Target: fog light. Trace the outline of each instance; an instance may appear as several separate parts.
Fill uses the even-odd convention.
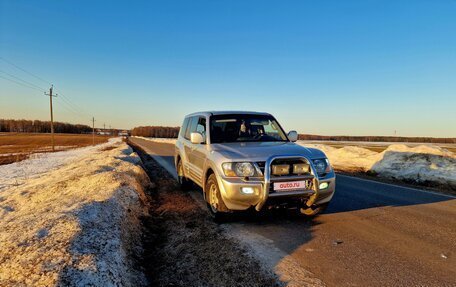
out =
[[[329,183],[327,182],[323,182],[319,184],[319,189],[325,189],[329,187]]]
[[[301,174],[308,173],[310,170],[310,165],[305,163],[300,163],[298,164],[293,164],[293,173],[296,174]]]
[[[272,165],[271,167],[273,176],[274,175],[287,175],[289,174],[290,166],[285,164],[281,164],[283,165]]]
[[[242,193],[247,194],[252,194],[254,193],[254,189],[251,187],[242,187],[241,190]]]

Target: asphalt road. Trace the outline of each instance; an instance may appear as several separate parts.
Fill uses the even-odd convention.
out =
[[[329,286],[456,286],[456,198],[431,192],[372,181],[349,176],[337,175],[336,193],[327,211],[311,221],[284,216],[272,216],[258,220],[244,219],[224,226],[228,233],[244,242],[255,250],[255,254],[279,275],[283,281],[291,282],[297,285],[310,284],[315,281],[293,279],[300,277],[316,278]],[[175,176],[173,158],[174,145],[131,138],[135,143],[141,146]],[[201,201],[200,191],[195,191],[196,198]]]

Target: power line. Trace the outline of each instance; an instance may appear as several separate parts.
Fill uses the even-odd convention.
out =
[[[25,84],[32,86],[39,89],[44,92],[45,90],[45,89],[32,83],[31,83],[16,76],[1,70],[0,71],[0,72],[5,74],[24,83]]]
[[[89,116],[89,114],[85,112],[82,108],[70,100],[69,98],[62,94],[59,95],[61,95],[63,100],[70,106],[74,108],[73,109],[86,116]]]
[[[62,99],[61,103],[62,103],[61,107],[83,118],[86,117],[82,115],[89,115],[81,107],[77,105],[73,102],[67,97],[63,94],[59,93],[60,97],[59,100]],[[0,77],[4,79],[15,83],[22,86],[41,91],[42,92],[46,92],[46,90],[37,85],[31,83],[16,76],[0,70],[3,73],[13,78],[19,80],[17,81],[0,75]],[[30,72],[10,61],[0,56],[0,59],[14,67],[31,76],[43,82],[52,86],[50,82],[40,77],[35,74]],[[94,125],[94,119],[92,119],[93,123]]]
[[[30,86],[18,81],[5,77],[0,75],[0,78],[2,78],[9,81],[25,87],[37,90],[41,92],[44,92],[44,90],[36,88],[37,87]]]
[[[72,105],[71,104],[68,100],[61,96],[63,95],[59,94],[61,97],[59,98],[63,101],[61,102],[66,105],[70,108],[75,112],[77,113],[81,113],[82,114],[81,112]]]
[[[2,57],[0,57],[0,59],[18,69],[30,75],[47,84],[52,85],[50,82],[40,77],[35,74],[30,72],[10,61]],[[73,102],[67,97],[64,94],[60,93],[59,94],[68,105],[70,107],[74,110],[75,110],[79,113],[83,114],[88,115],[85,111]],[[46,91],[46,90],[38,86],[24,80],[16,76],[7,73],[3,71],[2,72],[25,83],[34,87],[37,89],[38,88],[42,91]],[[8,79],[6,79],[12,81],[14,80]],[[14,82],[19,84],[18,82],[14,81]]]
[[[24,72],[34,77],[47,84],[52,85],[51,83],[36,75],[22,68],[8,60],[2,57],[0,57],[0,59],[7,63]]]
[[[41,92],[46,92],[45,90],[40,87],[21,79],[20,78],[0,70],[0,72],[2,72],[6,74],[11,77],[13,77],[23,82],[20,82],[0,75],[0,77],[4,79],[25,87],[29,88],[34,89]],[[79,117],[84,118],[86,117],[82,115],[86,113],[84,113],[73,107],[72,106],[68,101],[63,98],[57,98],[60,99],[64,100],[58,103],[62,103],[61,107],[62,107],[69,112],[70,112],[78,116]],[[65,100],[66,101],[68,102],[66,104]]]
[[[58,103],[61,104],[61,108],[62,107],[69,112],[70,112],[78,116],[82,116],[80,114],[71,108],[71,106],[70,106],[63,101],[59,101],[63,99],[59,97],[58,99],[59,99]]]
[[[63,101],[59,101],[63,99],[60,96],[58,102],[60,107],[64,108],[65,110],[73,114],[81,119],[86,119],[86,116],[72,109],[71,106],[70,106]]]

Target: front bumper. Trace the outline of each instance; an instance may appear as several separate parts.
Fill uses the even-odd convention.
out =
[[[302,200],[309,206],[314,205],[319,205],[330,201],[334,195],[335,189],[335,175],[333,171],[329,172],[323,177],[312,176],[313,184],[311,189],[305,190],[273,192],[270,186],[277,181],[293,181],[302,179],[305,177],[292,177],[280,179],[271,179],[269,175],[269,166],[272,159],[266,164],[266,166],[263,178],[251,178],[247,180],[240,178],[217,177],[220,192],[223,200],[228,209],[233,210],[245,210],[253,206],[258,212],[267,204],[279,201],[282,202],[292,201],[297,199]],[[320,183],[327,182],[329,187],[323,189],[319,189]],[[251,188],[252,193],[246,193],[241,190],[244,188]]]

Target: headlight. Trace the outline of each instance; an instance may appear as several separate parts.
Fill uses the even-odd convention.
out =
[[[238,176],[239,177],[247,177],[254,176],[255,174],[255,169],[253,165],[251,163],[247,162],[240,162],[236,163],[223,163],[222,166],[225,176],[232,177]]]
[[[318,174],[320,174],[327,173],[331,171],[331,167],[329,163],[328,159],[317,159],[312,161],[316,170]]]

